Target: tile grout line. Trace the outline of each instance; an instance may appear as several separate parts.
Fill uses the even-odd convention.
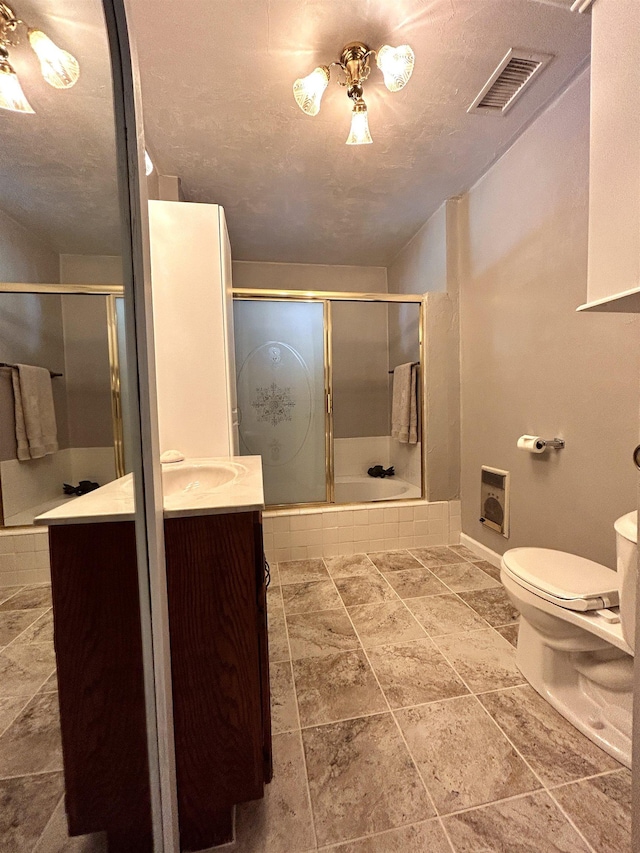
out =
[[[15,774],[10,776],[2,777],[0,781],[9,781],[17,779],[44,776],[63,773],[62,765],[60,768],[54,769]]]
[[[384,690],[383,689],[374,668],[371,663],[367,650],[362,641],[355,625],[347,608],[347,614],[353,629],[360,643],[363,653],[376,682],[401,739],[404,744],[413,766],[422,784],[428,799],[435,814],[434,816],[438,821],[444,835],[453,853],[455,853],[454,847],[444,826],[432,796],[418,767],[415,759],[410,749]],[[401,827],[392,827],[393,830]],[[410,614],[409,608],[406,608]],[[411,614],[416,622],[415,617]],[[424,630],[423,626],[419,626]]]
[[[61,797],[56,804],[48,820],[39,836],[34,845],[32,849],[32,853],[35,853],[39,845],[47,830],[52,823],[55,814],[57,810],[60,805],[60,803],[64,803],[65,797],[64,791]],[[63,779],[63,785],[64,783],[64,777]]]
[[[550,797],[558,809],[568,822],[574,829],[585,843],[591,853],[597,853],[589,843],[572,819],[567,814],[552,794],[550,789],[539,775],[525,758],[504,730],[494,718],[480,700],[479,695],[471,691],[471,694],[480,706],[484,712],[507,740],[518,756],[524,763],[542,787],[536,790],[546,792]],[[447,661],[453,668],[459,676],[468,689],[469,686],[443,651],[439,649]],[[526,681],[525,684],[512,687],[499,688],[493,691],[484,691],[491,693],[501,690],[512,690],[522,686],[526,686]],[[505,799],[497,800],[473,808],[480,808],[497,803],[505,802]],[[521,796],[529,796],[536,791],[531,791]],[[471,807],[468,811],[474,810]]]
[[[468,684],[452,663],[449,659],[444,653],[438,646],[438,650],[443,656],[447,662],[452,667],[463,683],[470,691],[470,695],[475,699],[478,704],[482,709],[488,716],[504,737],[505,737],[517,754],[540,783],[542,787],[538,790],[549,792],[541,778],[538,775],[524,758],[516,747],[504,731],[499,725],[480,701],[477,696],[470,688]],[[596,853],[592,846],[588,843],[586,839],[574,823],[556,801],[555,797],[551,797],[552,800],[556,805],[561,813],[587,845],[588,848],[591,853]],[[479,808],[497,803],[503,802],[505,800],[501,799],[502,800],[495,800],[488,803],[482,804],[478,806],[470,808],[469,811],[473,810],[473,808]],[[403,739],[405,742],[413,761],[413,755],[410,750],[403,735]],[[399,727],[394,713],[392,710],[392,714],[396,723]],[[443,825],[443,829],[447,835],[447,837],[451,843],[450,839]],[[488,626],[496,633],[498,633],[492,626]],[[436,808],[436,814],[441,817],[439,812]],[[530,795],[535,792],[530,791],[527,795]],[[426,789],[426,784],[423,778],[423,783]],[[422,778],[422,774],[418,771],[421,778]],[[460,697],[452,697],[455,698],[462,698]],[[527,794],[522,795],[526,796]],[[434,807],[435,809],[435,802]],[[366,655],[366,649],[365,652]]]
[[[587,776],[549,786],[548,791],[556,791],[562,788],[577,784],[586,782],[606,776],[621,773],[624,771],[631,773],[630,769],[623,765],[622,764],[619,768],[611,769]]]
[[[512,800],[522,799],[539,793],[548,794],[551,800],[567,822],[584,842],[591,853],[594,853],[593,847],[586,839],[581,831],[572,819],[571,819],[551,792],[552,790],[585,781],[592,778],[596,778],[621,772],[623,768],[619,768],[605,771],[586,777],[581,777],[555,786],[547,785],[524,757],[520,751],[511,740],[507,734],[482,703],[478,697],[485,693],[491,693],[518,689],[518,685],[514,686],[494,688],[490,690],[482,691],[477,693],[470,689],[468,684],[447,656],[434,641],[433,637],[425,631],[424,626],[420,625],[427,639],[429,639],[433,645],[460,679],[462,683],[469,692],[469,695],[473,696],[484,712],[490,719],[510,745],[523,763],[530,771],[534,779],[538,781],[540,787],[531,791],[525,792],[514,797],[508,797],[473,806],[459,811],[450,813],[446,816],[458,814],[473,811]],[[330,573],[329,575],[334,587],[340,596],[342,603],[342,609],[346,611],[347,615],[358,640],[364,655],[372,672],[383,697],[398,729],[401,737],[422,782],[428,797],[434,809],[436,818],[438,819],[448,841],[453,850],[452,843],[444,827],[441,816],[436,808],[425,781],[417,765],[400,727],[395,715],[395,710],[403,710],[401,709],[392,709],[385,693],[380,684],[379,680],[370,660],[368,650],[363,643],[352,619],[350,611],[346,606],[338,589],[333,577]],[[492,625],[475,611],[473,612],[486,624],[486,628],[478,629],[473,629],[478,632],[490,629],[504,640],[504,638],[497,629],[500,627],[507,627],[518,623],[509,623],[499,626]],[[449,590],[468,607],[473,610],[470,606],[456,591],[452,590],[445,582],[438,578],[429,566],[426,566],[418,559],[421,565],[435,577]],[[367,557],[374,567],[379,575],[391,586],[381,570],[380,570],[366,554]],[[296,697],[296,710],[302,732],[302,727],[299,716],[299,710],[297,692],[294,679],[294,689]],[[380,643],[377,647],[388,645],[399,645],[410,641],[397,641],[389,643]],[[396,594],[397,598],[402,601],[408,611],[416,622],[418,621],[415,616],[402,598]],[[368,717],[377,715],[378,711],[376,714],[362,714],[356,717],[342,719],[358,719],[362,717]],[[376,835],[380,835],[390,830],[384,830],[377,833],[373,833],[361,838],[375,837]],[[432,704],[430,703],[420,703],[420,705],[406,706],[409,708],[422,706]],[[462,557],[462,561],[471,563],[473,562]],[[410,549],[396,549],[400,551],[407,551]],[[450,700],[463,697],[449,697]],[[320,724],[330,726],[331,722]],[[323,845],[323,849],[332,845]],[[415,596],[418,598],[432,596]],[[414,825],[412,824],[404,824],[400,826]],[[467,631],[455,633],[470,633]],[[387,603],[385,602],[378,602],[374,604]],[[367,605],[353,605],[354,607]],[[347,557],[357,555],[344,555]],[[314,726],[308,726],[304,728],[311,728]],[[438,636],[450,636],[448,635],[435,635]],[[326,560],[323,561],[326,568]],[[293,659],[291,663],[293,669]],[[352,843],[354,839],[349,839]],[[497,586],[493,589],[501,587]],[[415,823],[422,823],[422,821]]]
[[[567,821],[574,829],[586,845],[590,853],[597,853],[575,823],[561,806],[552,794],[550,789],[539,774],[535,770],[501,726],[494,718],[480,700],[474,693],[474,698],[483,710],[506,739],[519,757],[538,781],[542,787],[538,790],[547,794]],[[536,792],[534,791],[528,793],[531,794]]]
[[[308,807],[311,820],[311,827],[313,838],[314,850],[318,850],[318,844],[315,815],[311,796],[308,769],[302,733],[302,729],[299,709],[298,696],[294,671],[291,645],[289,635],[286,611],[284,609],[284,599],[282,593],[282,582],[280,585],[280,594],[282,599],[284,619],[285,633],[289,655],[289,663],[291,671],[291,676],[294,694],[296,718],[298,723],[298,741],[301,752],[307,802]],[[278,575],[281,580],[279,563],[278,565]]]
[[[424,824],[440,822],[438,816],[432,817],[417,821],[413,821],[391,829],[379,830],[367,835],[360,836],[333,844],[323,845],[318,848],[318,851],[331,851],[337,847],[341,847],[346,844],[350,845],[376,838],[395,831],[409,828],[418,827]],[[453,853],[457,853],[452,846]]]
[[[10,648],[15,645],[44,645],[48,644],[49,640],[45,641],[44,643],[40,643],[37,641],[29,643],[19,643],[20,638],[28,631],[39,621],[47,616],[53,609],[52,607],[48,607],[26,627],[3,648],[5,649]],[[19,612],[17,611],[0,611],[1,612]],[[32,608],[35,610],[39,610],[42,608]]]
[[[2,729],[0,729],[0,738],[5,734],[30,703],[37,693],[37,692],[27,699],[24,704],[15,713],[15,714],[7,725]],[[25,697],[4,697],[9,698],[23,699]]]

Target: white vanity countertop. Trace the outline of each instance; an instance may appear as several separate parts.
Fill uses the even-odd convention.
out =
[[[264,501],[261,456],[245,456],[240,457],[197,459],[186,459],[182,462],[162,465],[164,493],[164,519],[173,518],[264,510]],[[36,525],[52,525],[128,521],[134,520],[133,474],[127,475],[40,515],[33,520]],[[217,479],[232,478],[227,482],[217,485]]]

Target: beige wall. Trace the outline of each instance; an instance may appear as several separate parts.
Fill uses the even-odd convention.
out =
[[[525,133],[469,193],[461,243],[462,498],[463,532],[498,551],[517,546],[533,545],[569,551],[614,566],[614,519],[636,506],[636,473],[631,462],[631,451],[637,443],[640,353],[640,318],[631,315],[574,313],[586,297],[589,123],[589,79],[586,71]],[[512,471],[510,540],[484,529],[479,522],[480,465],[485,464]],[[523,433],[565,437],[567,449],[534,457],[516,449],[516,439]]]
[[[444,203],[424,224],[396,257],[388,269],[389,292],[398,293],[421,293],[447,290],[448,282],[447,255],[447,203]]]
[[[0,210],[0,281],[5,282],[40,283],[58,283],[58,254],[53,249],[30,233]]]
[[[335,303],[333,307],[333,344],[334,438],[388,435],[390,430],[388,337],[387,310],[385,305],[377,304]],[[371,267],[243,262],[233,262],[233,286],[243,288],[382,293],[387,292],[387,270],[382,267]]]
[[[81,295],[65,295],[61,297],[64,335],[65,367],[64,371],[67,396],[69,443],[72,447],[105,447],[113,444],[113,432],[106,304],[105,296]]]
[[[69,284],[122,284],[122,258],[118,256],[61,254],[59,257],[60,281]]]
[[[376,267],[278,263],[233,261],[233,286],[237,288],[252,288],[298,290],[350,291],[367,292],[387,292],[387,270],[383,267]]]
[[[460,480],[460,402],[458,282],[458,202],[454,199],[444,203],[422,227],[396,258],[388,270],[389,293],[427,293],[424,328],[426,359],[422,381],[422,392],[425,399],[426,415],[423,433],[425,446],[424,459],[427,497],[434,502],[459,498]],[[417,317],[404,305],[399,311],[390,314],[391,364],[418,359],[417,343]]]
[[[388,322],[388,305],[380,303],[335,302],[332,307],[334,438],[345,438],[390,435]]]
[[[113,434],[106,301],[104,296],[69,295],[62,298],[65,342],[66,378],[69,418],[69,435],[71,447],[94,447],[113,445]],[[120,256],[62,254],[59,259],[60,281],[69,284],[122,284],[122,260]]]
[[[62,319],[60,298],[56,296],[42,296],[27,294],[0,294],[0,361],[37,364],[58,372],[64,372],[64,353],[62,339]],[[58,283],[58,254],[51,248],[5,214],[0,210],[0,281],[24,283]],[[9,371],[0,369],[0,460],[15,458],[16,449],[12,391]],[[53,384],[60,447],[68,446],[66,403],[64,380],[56,380]]]

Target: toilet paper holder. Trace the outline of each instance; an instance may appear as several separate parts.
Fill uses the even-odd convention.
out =
[[[552,449],[559,450],[565,448],[565,440],[557,437],[550,439],[544,439],[538,436],[524,435],[518,440],[518,448],[526,450],[536,453],[541,453],[548,449]]]
[[[551,439],[547,440],[543,439],[539,439],[538,442],[546,449],[555,449],[557,450],[565,448],[565,439],[556,438]]]

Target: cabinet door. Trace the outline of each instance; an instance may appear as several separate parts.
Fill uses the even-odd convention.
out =
[[[107,830],[110,837],[123,837],[140,851],[151,850],[151,807],[148,774],[142,652],[134,522],[51,526],[50,537],[54,626],[68,823],[71,835]]]
[[[165,520],[165,531],[176,750],[176,764],[181,843],[185,849],[202,849],[222,842],[219,831],[234,804],[263,796],[264,774],[260,655],[257,615],[255,523],[258,514],[249,512]]]

